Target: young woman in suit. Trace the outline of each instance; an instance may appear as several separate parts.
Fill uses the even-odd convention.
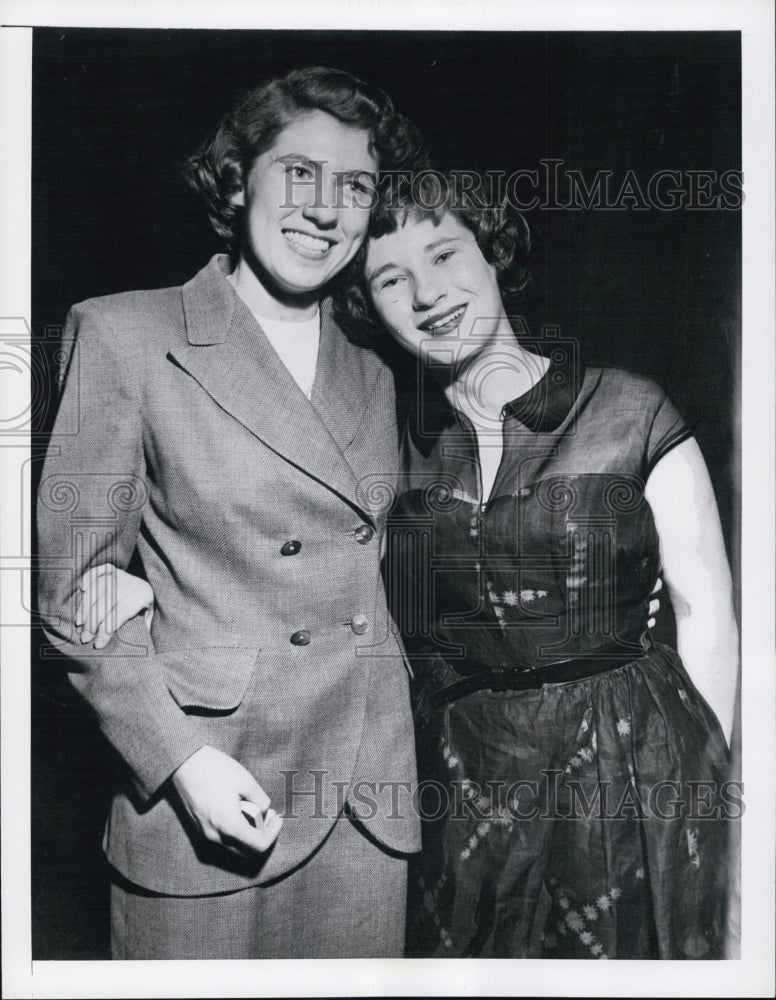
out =
[[[71,678],[123,762],[104,841],[112,872],[112,946],[116,958],[388,957],[402,951],[407,854],[420,846],[417,817],[391,818],[390,792],[375,792],[372,822],[350,820],[353,796],[384,778],[411,784],[415,775],[406,667],[389,619],[379,567],[386,511],[371,505],[359,482],[395,469],[396,437],[392,375],[374,353],[351,345],[333,320],[326,290],[363,244],[370,213],[365,188],[375,171],[410,164],[420,149],[417,134],[384,94],[339,71],[312,67],[257,86],[240,100],[189,164],[188,178],[205,199],[212,223],[228,247],[183,287],[125,293],[83,302],[70,312],[66,335],[72,347],[64,392],[42,479],[38,505],[41,566],[39,604],[50,640],[65,657]],[[137,556],[157,602],[150,632],[143,616],[130,619],[103,648],[90,648],[78,614],[79,583],[92,567],[110,563],[123,568]]]

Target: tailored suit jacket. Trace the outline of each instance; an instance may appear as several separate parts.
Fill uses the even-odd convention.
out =
[[[39,490],[40,608],[51,644],[64,655],[71,679],[126,765],[112,804],[104,845],[109,860],[127,879],[150,890],[177,895],[216,894],[275,879],[299,865],[319,847],[348,800],[373,836],[392,849],[409,853],[420,847],[418,818],[399,794],[416,780],[406,660],[389,616],[379,569],[381,541],[394,488],[397,450],[392,376],[375,354],[348,343],[323,304],[321,344],[311,401],[302,393],[269,344],[255,319],[226,279],[227,258],[218,256],[184,287],[134,292],[90,300],[71,309],[66,335],[73,343],[67,379]],[[203,744],[213,745],[244,763],[266,791],[285,822],[275,846],[261,858],[242,861],[197,836],[169,788],[171,773]],[[80,644],[73,628],[73,594],[84,569],[110,561],[124,568],[136,551],[157,599],[150,635],[141,615],[126,624],[101,652]]]

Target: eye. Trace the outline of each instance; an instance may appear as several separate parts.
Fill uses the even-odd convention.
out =
[[[378,295],[382,292],[388,292],[402,284],[407,280],[406,274],[393,274],[385,278],[377,278],[372,285],[372,295]]]
[[[345,195],[344,203],[345,207],[368,208],[374,207],[372,200],[375,193],[373,178],[367,173],[362,171],[338,180],[341,192]]]
[[[311,167],[304,163],[296,162],[294,163],[285,163],[285,169],[286,173],[291,175],[296,180],[305,180],[314,178],[314,173]]]
[[[389,289],[395,287],[403,280],[404,280],[402,276],[397,275],[388,278],[383,281],[379,284],[379,290],[381,291]]]
[[[373,189],[371,179],[363,179],[358,177],[354,177],[349,181],[349,185],[355,192],[369,194]]]
[[[451,249],[451,250],[444,251],[438,255],[435,260],[435,263],[444,263],[454,255],[456,251]]]

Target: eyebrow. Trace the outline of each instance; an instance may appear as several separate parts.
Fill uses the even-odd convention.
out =
[[[432,251],[441,245],[449,243],[460,242],[460,237],[454,236],[442,237],[424,246],[424,252]],[[378,268],[368,277],[367,281],[371,284],[380,276],[387,271],[394,269],[400,269],[400,266],[392,262],[387,262]]]
[[[317,160],[307,154],[290,152],[288,153],[283,153],[272,158],[271,163],[275,163],[288,161],[291,162],[302,161],[310,163],[322,164],[326,162],[325,160]]]
[[[322,166],[327,162],[326,159],[317,159],[304,153],[288,152],[276,156],[270,161],[272,164],[288,162],[291,163],[302,162]],[[367,176],[374,177],[376,170],[363,167],[356,167],[347,170],[339,171],[338,174],[348,179],[359,176]]]

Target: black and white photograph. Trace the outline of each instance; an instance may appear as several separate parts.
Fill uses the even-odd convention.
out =
[[[225,5],[224,19],[20,19],[2,38],[30,73],[21,203],[29,225],[17,248],[26,294],[8,293],[9,232],[3,238],[3,380],[29,379],[27,405],[3,408],[3,512],[17,533],[4,543],[3,661],[4,965],[28,964],[6,996],[359,995],[770,995],[773,978],[773,176],[752,166],[753,126],[773,138],[773,97],[751,104],[755,55],[773,82],[773,11],[754,0],[734,20],[679,2],[676,20],[566,18],[462,9],[430,18],[395,5],[331,4],[331,19],[271,16],[267,5]],[[20,868],[19,919],[9,919],[9,868]]]

